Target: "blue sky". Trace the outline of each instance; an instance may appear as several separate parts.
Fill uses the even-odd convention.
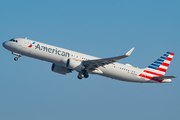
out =
[[[111,57],[124,54],[131,48],[135,46],[135,49],[130,57],[119,61],[121,63],[128,63],[140,68],[146,67],[167,51],[174,52],[175,55],[167,72],[166,75],[175,75],[179,78],[173,79],[173,83],[167,84],[145,84],[131,83],[114,80],[92,74],[88,79],[77,80],[77,72],[71,73],[65,76],[51,71],[51,63],[49,63],[26,57],[22,57],[16,63],[13,59],[15,56],[1,46],[0,49],[1,53],[0,82],[0,120],[57,120],[61,119],[66,120],[117,120],[121,119],[128,120],[136,119],[141,120],[161,120],[159,119],[167,120],[171,119],[176,120],[180,119],[180,98],[179,94],[180,90],[179,69],[179,63],[180,57],[179,53],[180,35],[180,0],[153,0],[149,1],[139,0],[111,0],[93,0],[89,1],[81,0],[26,0],[7,0],[0,2],[0,37],[1,43],[10,39],[18,37],[23,38],[27,37],[30,39],[72,50],[103,58]]]

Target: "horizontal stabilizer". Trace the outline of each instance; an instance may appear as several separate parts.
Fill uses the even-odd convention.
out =
[[[166,79],[176,78],[176,76],[164,76],[156,77],[154,76],[153,78],[162,80],[163,78],[163,80]]]

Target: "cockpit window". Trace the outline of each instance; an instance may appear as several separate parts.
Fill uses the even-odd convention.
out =
[[[8,41],[19,42],[17,40],[12,39]]]

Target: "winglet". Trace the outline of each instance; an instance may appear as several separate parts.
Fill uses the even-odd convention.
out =
[[[128,51],[125,55],[128,56],[132,53],[135,48],[134,46],[132,49]]]

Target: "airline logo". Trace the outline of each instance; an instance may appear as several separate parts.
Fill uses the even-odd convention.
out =
[[[149,68],[160,71],[164,73],[163,76],[167,70],[168,67],[174,55],[174,53],[168,52],[166,53],[162,56],[149,66],[147,67]]]
[[[158,82],[162,82],[162,80],[156,79],[152,77],[157,76],[164,76],[167,70],[172,59],[174,55],[175,54],[171,52],[167,52],[163,55],[149,66],[144,70],[142,74],[138,75],[141,77],[153,80]]]
[[[34,43],[35,45],[35,42],[34,42],[27,47],[31,48],[33,45]]]

